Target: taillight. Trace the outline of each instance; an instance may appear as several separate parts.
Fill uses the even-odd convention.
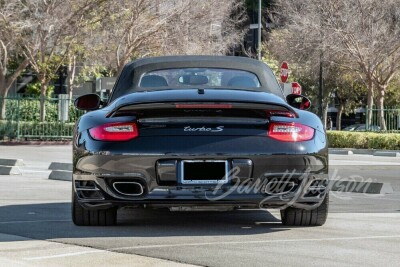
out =
[[[124,122],[122,123],[114,123],[106,124],[89,129],[90,136],[95,140],[106,141],[125,141],[130,140],[135,138],[139,135],[136,123],[130,122]]]
[[[268,136],[275,139],[280,141],[291,142],[295,142],[311,140],[314,135],[314,129],[310,127],[301,124],[295,123],[273,122],[269,124]]]

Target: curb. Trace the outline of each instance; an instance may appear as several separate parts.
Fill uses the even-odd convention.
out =
[[[21,175],[22,173],[18,166],[24,166],[23,160],[21,159],[5,159],[1,158],[0,161],[0,175]]]
[[[330,181],[331,185],[330,184],[332,192],[333,191],[346,192],[356,193],[379,194],[386,194],[393,193],[393,189],[391,185],[387,183],[365,182],[348,181],[342,180],[332,180]]]
[[[51,172],[48,178],[48,179],[53,180],[68,181],[72,181],[72,170],[73,168],[72,163],[52,162],[51,163],[48,168]]]
[[[24,166],[23,160],[21,159],[6,159],[0,158],[0,165],[5,166]]]
[[[53,180],[68,181],[72,181],[72,173],[71,171],[59,170],[52,170],[50,174],[48,178],[48,179]]]
[[[393,157],[400,157],[400,153],[398,152],[389,152],[381,151],[377,151],[372,155],[376,156],[380,156]]]
[[[349,150],[329,150],[329,154],[345,155],[352,155],[354,154],[353,151]]]
[[[66,163],[56,162],[52,162],[48,168],[50,170],[57,170],[68,171],[72,171],[73,169],[72,163]]]
[[[367,149],[363,149],[343,148],[328,148],[329,154],[346,155],[351,155],[355,154],[364,155],[382,156],[389,157],[400,157],[400,150],[385,150]]]
[[[0,166],[0,175],[20,175],[22,174],[19,168],[20,167],[14,166]]]
[[[44,145],[50,145],[48,146],[55,145],[72,145],[72,141],[3,141],[5,142],[0,142],[0,146],[4,145],[5,146],[9,146],[28,145],[39,145],[37,146]]]

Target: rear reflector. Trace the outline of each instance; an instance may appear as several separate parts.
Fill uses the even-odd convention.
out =
[[[106,141],[125,141],[130,140],[135,138],[139,135],[136,123],[131,122],[127,123],[125,122],[123,123],[114,123],[106,124],[93,128],[89,129],[90,136],[95,140]]]
[[[198,109],[228,109],[232,108],[232,105],[228,104],[176,104],[175,107],[178,108]]]
[[[268,136],[275,139],[280,141],[291,142],[295,142],[311,140],[314,135],[314,129],[310,127],[301,124],[295,123],[272,122],[269,126]]]

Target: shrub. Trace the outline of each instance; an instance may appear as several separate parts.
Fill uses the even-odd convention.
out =
[[[345,148],[368,149],[377,149],[396,150],[400,150],[400,134],[396,133],[381,133],[359,132],[335,131],[327,131],[329,147],[334,148]]]
[[[17,120],[18,117],[20,121],[38,122],[40,119],[40,100],[36,98],[23,98],[19,99],[6,99],[6,120]],[[58,99],[47,99],[45,103],[46,109],[46,122],[58,122]],[[77,110],[73,105],[69,105],[69,122],[75,122],[84,112]]]
[[[64,139],[68,139],[72,138],[74,126],[74,123],[50,122],[42,122],[44,123],[36,122],[19,122],[19,129],[16,121],[0,121],[0,139],[15,139],[19,130],[19,137],[29,139],[39,139],[43,140],[46,139],[59,140]]]
[[[34,83],[31,83],[27,84],[25,94],[29,96],[34,96],[39,97],[41,93],[41,84],[38,82]],[[52,85],[48,85],[46,93],[47,98],[48,97],[50,97],[54,91],[54,88],[56,88]]]

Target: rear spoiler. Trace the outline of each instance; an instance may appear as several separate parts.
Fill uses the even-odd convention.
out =
[[[270,116],[299,117],[292,107],[279,103],[251,102],[232,102],[230,101],[226,102],[184,101],[161,102],[143,103],[122,105],[116,107],[105,116],[109,118],[111,117],[130,116],[147,110],[166,109],[225,109],[264,110]]]

